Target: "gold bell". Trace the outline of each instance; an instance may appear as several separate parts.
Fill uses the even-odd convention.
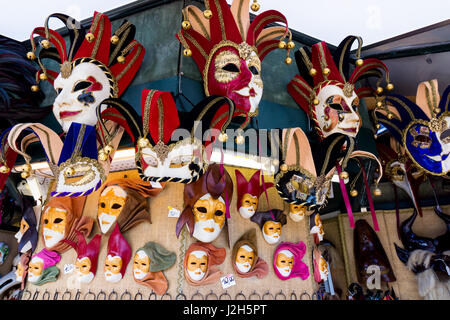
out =
[[[240,135],[236,137],[235,140],[238,145],[239,143],[239,145],[244,143],[245,142],[245,138],[241,135]]]
[[[315,105],[318,105],[319,103],[319,101],[316,97],[313,101],[314,106]]]
[[[116,45],[119,41],[119,37],[117,35],[113,35],[110,40],[112,44]]]
[[[379,101],[376,103],[377,107],[382,107],[382,103],[383,102]]]
[[[362,59],[357,59],[355,63],[356,63],[357,66],[362,66],[364,62],[363,61]]]
[[[184,49],[183,54],[185,55],[183,56],[190,57],[192,56],[192,51],[189,49]]]
[[[387,90],[390,91],[394,89],[394,85],[392,83],[388,83],[386,87]]]
[[[70,177],[74,176],[75,172],[75,169],[70,167],[68,168],[66,168],[65,172],[64,170],[64,174],[66,177]]]
[[[148,139],[146,138],[140,138],[138,141],[138,145],[140,148],[144,148],[148,146],[150,143]]]
[[[94,34],[92,33],[88,33],[85,35],[85,39],[89,42],[92,42],[95,38]]]
[[[28,163],[24,165],[23,164],[22,170],[26,172],[31,172],[32,168],[30,164]]]
[[[36,58],[36,54],[35,56],[34,52],[31,52],[31,51],[27,53],[27,58],[30,60],[35,60]]]
[[[377,196],[381,196],[382,192],[381,189],[380,189],[377,187],[376,187],[373,192],[374,195]]]
[[[432,111],[434,111],[434,113],[438,114],[439,112],[440,114],[441,110],[440,108],[436,108]]]
[[[208,9],[204,11],[203,14],[206,19],[211,19],[212,15],[212,11]]]
[[[49,49],[51,45],[49,41],[45,39],[46,40],[42,40],[41,42],[41,46],[45,49]]]
[[[388,113],[387,116],[389,120],[393,119],[394,117],[393,113]]]
[[[376,92],[378,93],[376,94],[381,94],[383,92],[383,88],[381,87],[377,87]]]
[[[317,70],[315,68],[311,68],[309,71],[310,76],[314,77],[317,73]]]
[[[295,47],[295,43],[293,41],[289,41],[287,45],[288,49],[294,49]]]
[[[324,74],[322,75],[327,75],[331,73],[329,72],[331,72],[329,68],[324,68],[322,72]]]
[[[356,197],[358,195],[358,191],[356,189],[352,189],[350,192],[350,194],[352,197]]]
[[[292,58],[290,57],[288,57],[285,59],[285,63],[289,65],[292,64]]]
[[[21,173],[21,177],[24,179],[28,179],[26,178],[30,177],[31,173],[26,171],[22,172]]]
[[[122,64],[125,62],[125,57],[121,55],[122,56],[118,56],[117,59],[117,61]]]
[[[223,133],[220,133],[218,138],[220,142],[226,142],[228,138],[228,135],[227,134],[222,132]]]
[[[346,171],[342,171],[339,175],[342,180],[348,179],[349,175]]]
[[[48,79],[47,75],[45,73],[41,73],[39,76],[40,80],[43,80],[44,81]]]
[[[0,169],[0,173],[6,174],[7,173],[10,171],[10,168],[6,165],[5,164],[1,166]]]
[[[284,172],[288,171],[288,167],[287,164],[283,163],[280,167],[280,170]]]
[[[108,156],[102,149],[100,152],[99,150],[98,156],[99,160],[104,161],[108,160],[109,157]]]
[[[114,148],[112,146],[108,145],[103,149],[105,153],[105,154],[110,155],[114,150]]]
[[[258,4],[256,0],[255,0],[251,6],[252,11],[256,12],[260,9],[260,5]]]
[[[278,45],[279,48],[281,49],[285,49],[287,45],[285,41],[280,41]]]
[[[35,85],[33,85],[32,87],[31,85],[31,90],[34,92],[38,92],[39,90],[39,86]]]
[[[380,129],[381,125],[380,127],[380,124],[377,123],[376,125],[376,129]]]
[[[187,20],[186,20],[182,22],[182,27],[184,30],[188,30],[191,29],[191,23]]]

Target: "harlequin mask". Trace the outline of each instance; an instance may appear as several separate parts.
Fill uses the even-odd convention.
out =
[[[446,175],[450,170],[450,161],[449,157],[450,151],[450,115],[449,108],[450,86],[445,89],[441,98],[439,98],[438,85],[436,80],[419,83],[416,99],[416,104],[403,96],[397,95],[390,95],[386,96],[385,101],[394,107],[397,112],[392,112],[381,109],[377,116],[379,122],[386,126],[395,138],[402,144],[411,160],[421,169],[430,174],[435,175]]]
[[[264,212],[258,212],[249,219],[258,224],[262,232],[262,234],[266,242],[270,244],[275,244],[281,240],[282,230],[282,226],[287,223],[286,216],[281,210],[274,209]]]
[[[241,0],[234,0],[230,8],[225,0],[205,0],[205,6],[207,10],[202,13],[196,6],[190,5],[183,9],[184,18],[183,27],[178,33],[177,37],[184,47],[184,54],[192,57],[202,73],[206,96],[213,95],[226,96],[234,101],[237,107],[236,115],[247,117],[245,123],[258,114],[258,107],[263,91],[263,83],[261,77],[261,62],[268,53],[278,47],[279,39],[284,39],[289,31],[285,17],[279,12],[272,10],[261,13],[250,24],[249,9],[249,1]],[[264,27],[275,22],[286,23],[286,27]],[[294,44],[291,40],[288,51],[293,48]],[[285,42],[283,47],[287,47]]]
[[[260,177],[261,173],[260,170],[256,171],[248,182],[240,171],[236,169],[235,172],[236,175],[237,193],[238,198],[237,203],[237,207],[239,212],[243,218],[247,219],[251,217],[256,212],[258,207],[259,197],[265,190],[273,186],[273,183],[268,183],[260,184]]]
[[[17,238],[18,244],[18,248],[19,252],[24,253],[31,249],[33,252],[36,247],[38,239],[38,234],[36,216],[35,212],[31,203],[24,199],[24,205],[23,218],[21,219],[19,231],[15,235],[16,240]]]
[[[126,103],[115,99],[108,99],[103,102],[109,107],[99,115],[101,132],[108,133],[103,128],[103,121],[110,120],[119,124],[127,131],[136,147],[136,164],[141,179],[145,181],[190,183],[195,181],[203,175],[209,163],[210,151],[207,147],[210,142],[202,142],[205,138],[205,133],[212,131],[224,132],[231,120],[234,110],[234,103],[228,98],[215,96],[211,96],[201,101],[188,112],[182,112],[178,111],[174,100],[170,92],[144,89],[141,95],[141,108],[142,120],[133,107]]]
[[[133,40],[135,33],[135,27],[126,20],[111,38],[111,24],[109,18],[101,13],[95,12],[88,34],[77,20],[63,14],[53,14],[48,17],[44,27],[39,27],[34,29],[30,38],[32,50],[27,56],[32,59],[36,59],[36,46],[33,36],[37,34],[45,39],[41,43],[42,47],[37,58],[38,63],[41,68],[38,72],[39,80],[48,80],[53,84],[57,94],[53,108],[53,114],[66,133],[73,122],[93,126],[97,124],[96,109],[105,98],[115,98],[121,95],[130,83],[137,71],[144,57],[145,50],[137,41]],[[49,18],[57,18],[65,24],[70,36],[70,49],[66,50],[66,44],[62,36],[48,27]],[[49,59],[56,60],[60,65],[59,73],[45,67],[40,59]]]
[[[188,283],[195,286],[202,285],[215,282],[219,279],[222,273],[220,271],[216,266],[222,264],[225,259],[226,251],[224,248],[218,248],[209,243],[196,242],[191,245],[186,252],[184,261],[185,271],[185,278]]]
[[[118,224],[115,224],[113,231],[110,236],[108,242],[108,246],[107,253],[104,266],[104,273],[106,281],[114,283],[119,282],[123,278],[126,269],[131,257],[131,247],[123,236],[120,232]]]
[[[217,238],[224,226],[226,218],[227,207],[232,198],[233,190],[233,184],[231,178],[226,170],[221,168],[219,164],[211,164],[208,168],[207,172],[197,181],[191,184],[187,184],[184,189],[184,196],[185,208],[179,218],[176,227],[176,232],[178,237],[183,227],[187,222],[191,236],[203,242],[212,242]]]
[[[262,278],[266,276],[268,272],[268,268],[267,263],[258,256],[258,251],[256,245],[256,229],[251,229],[243,235],[242,234],[241,238],[234,244],[231,258],[232,260],[233,268],[239,276],[245,278],[255,276]]]
[[[100,190],[100,196],[98,200],[97,218],[100,229],[103,234],[108,233],[116,221],[119,226],[121,232],[125,232],[134,226],[142,222],[147,221],[151,223],[151,219],[147,201],[149,197],[153,197],[161,192],[164,188],[153,188],[150,183],[141,180],[137,178],[126,178],[122,179],[112,180],[103,185]]]
[[[70,245],[62,240],[76,241],[78,231],[84,235],[88,235],[92,229],[93,223],[93,219],[88,217],[82,216],[85,201],[85,197],[52,197],[44,207],[41,215],[42,237],[45,247],[51,250],[61,253],[70,248]]]
[[[324,232],[322,221],[318,212],[314,212],[310,217],[310,226],[311,226],[310,230],[310,234],[312,234],[314,239],[314,241],[316,244],[320,243],[323,239],[325,233]]]
[[[309,270],[306,264],[301,261],[306,251],[306,245],[301,241],[295,245],[294,243],[282,242],[277,248],[274,253],[273,261],[273,265],[274,271],[278,278],[282,280],[287,280],[291,278],[299,277],[303,280],[307,279],[309,275]]]
[[[57,277],[59,273],[59,269],[55,266],[60,260],[59,254],[53,251],[50,251],[45,248],[33,256],[29,264],[28,273],[28,280],[35,285],[41,285],[48,282],[56,281]]]
[[[82,283],[90,283],[95,276],[97,269],[97,265],[98,257],[101,241],[101,235],[97,234],[93,237],[89,243],[87,243],[85,237],[81,233],[77,231],[77,241],[75,242],[65,240],[77,251],[77,256],[75,264],[75,271],[77,276],[77,280]]]
[[[389,74],[387,68],[380,60],[371,58],[364,61],[359,58],[362,45],[361,37],[349,36],[341,42],[333,58],[325,42],[321,42],[312,46],[312,53],[305,47],[296,52],[296,59],[300,74],[294,77],[288,85],[288,91],[299,105],[312,119],[321,138],[325,138],[335,133],[346,135],[355,138],[362,124],[362,121],[358,111],[360,99],[372,94],[373,90],[363,87],[355,90],[355,83],[364,76],[375,75],[374,71],[380,68],[385,71],[388,88],[393,88],[389,81]],[[357,54],[357,64],[352,74],[349,75],[350,64],[349,55],[352,44],[357,39],[359,43]]]

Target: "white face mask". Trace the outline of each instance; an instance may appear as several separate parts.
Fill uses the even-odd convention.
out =
[[[280,241],[281,238],[279,233],[275,233],[271,235],[267,235],[263,229],[263,237],[267,243],[272,244],[274,244]]]
[[[291,274],[292,270],[292,268],[288,266],[281,268],[277,266],[276,267],[278,271],[283,277],[287,277]],[[293,254],[288,250],[282,250],[278,253],[280,254],[281,253],[288,257],[288,258],[292,258],[293,256]]]
[[[52,247],[57,244],[60,240],[64,239],[65,233],[65,232],[60,233],[45,227],[43,229],[43,234],[45,245],[48,248]]]
[[[115,274],[110,271],[107,271],[103,274],[105,274],[106,281],[110,282],[115,283],[119,282],[122,278],[122,274],[120,272],[116,274]]]
[[[205,272],[201,271],[201,269],[199,268],[193,271],[187,270],[189,277],[194,281],[199,281],[203,279],[205,275]]]
[[[213,219],[208,219],[210,220],[196,222],[194,226],[194,230],[193,237],[197,239],[202,242],[207,242],[205,243],[211,242],[217,238],[221,231],[222,230],[219,224],[214,221]],[[211,227],[214,231],[213,232],[207,231],[204,229],[211,229]]]
[[[29,272],[28,275],[27,279],[32,283],[35,283],[40,279],[41,275],[37,275],[39,276],[32,274],[34,273]]]
[[[134,277],[139,280],[141,280],[148,274],[143,272],[139,269],[134,269],[136,270],[133,270]]]
[[[94,278],[94,274],[91,272],[87,273],[89,274],[84,274],[80,272],[77,272],[77,280],[82,283],[90,283],[93,279]]]
[[[171,150],[169,152],[166,159],[162,163],[155,151],[148,147],[142,149],[142,155],[144,162],[148,165],[143,174],[148,177],[170,177],[182,179],[189,179],[193,178],[192,172],[188,166],[193,162],[203,167],[203,159],[198,158],[199,156],[203,158],[202,149],[202,145],[195,140],[196,143],[192,144],[192,140],[188,138],[183,140],[183,142],[178,144]],[[198,174],[196,173],[194,177]]]
[[[344,93],[343,89],[335,85],[327,85],[321,89],[317,96],[319,103],[315,108],[318,124],[325,138],[326,137],[335,133],[340,133],[352,137],[356,137],[362,122],[359,113],[358,113],[359,99],[353,90],[351,97],[347,97]],[[333,101],[333,97],[336,98],[340,97],[341,100],[340,104]]]
[[[54,87],[58,94],[53,105],[53,112],[56,119],[62,126],[64,132],[68,132],[72,122],[76,122],[93,126],[97,124],[96,108],[103,100],[110,97],[110,83],[104,72],[97,66],[92,63],[81,63],[74,67],[69,77],[65,80],[60,73],[54,82]]]
[[[253,207],[245,207],[241,206],[239,209],[239,212],[243,218],[248,219],[252,217],[255,213]]]

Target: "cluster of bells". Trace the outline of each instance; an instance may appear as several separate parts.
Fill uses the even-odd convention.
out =
[[[51,42],[46,39],[45,39],[40,42],[41,47],[45,49],[49,49],[51,46]],[[95,38],[95,35],[91,33],[86,33],[85,38],[88,42],[92,42]],[[110,40],[113,45],[115,45],[119,43],[120,39],[117,35],[113,35]],[[117,62],[122,64],[125,63],[126,58],[125,60],[124,52],[123,51],[121,55],[117,57]],[[35,60],[36,56],[34,52],[32,51],[31,51],[27,53],[27,58],[30,60]],[[41,73],[40,75],[39,73],[39,80],[40,80],[44,81],[48,79],[47,75],[45,73]],[[37,92],[40,90],[38,85],[34,85],[30,88],[33,92]]]
[[[112,153],[114,150],[114,148],[112,146],[108,145],[102,149],[98,152],[98,159],[102,161],[106,161]],[[64,175],[67,177],[72,177],[75,175],[76,171],[76,169],[72,167],[69,167],[64,170]]]

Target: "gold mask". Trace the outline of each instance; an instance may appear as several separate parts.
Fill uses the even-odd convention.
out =
[[[253,207],[254,211],[255,212],[256,212],[258,205],[258,198],[247,193],[242,196],[241,205],[243,207]]]
[[[113,257],[107,256],[105,263],[104,272],[109,271],[114,274],[119,274],[122,267],[122,259],[119,257]]]
[[[83,275],[85,275],[89,274],[91,267],[91,262],[89,258],[88,257],[84,257],[81,259],[77,259],[75,263],[75,270]]]

